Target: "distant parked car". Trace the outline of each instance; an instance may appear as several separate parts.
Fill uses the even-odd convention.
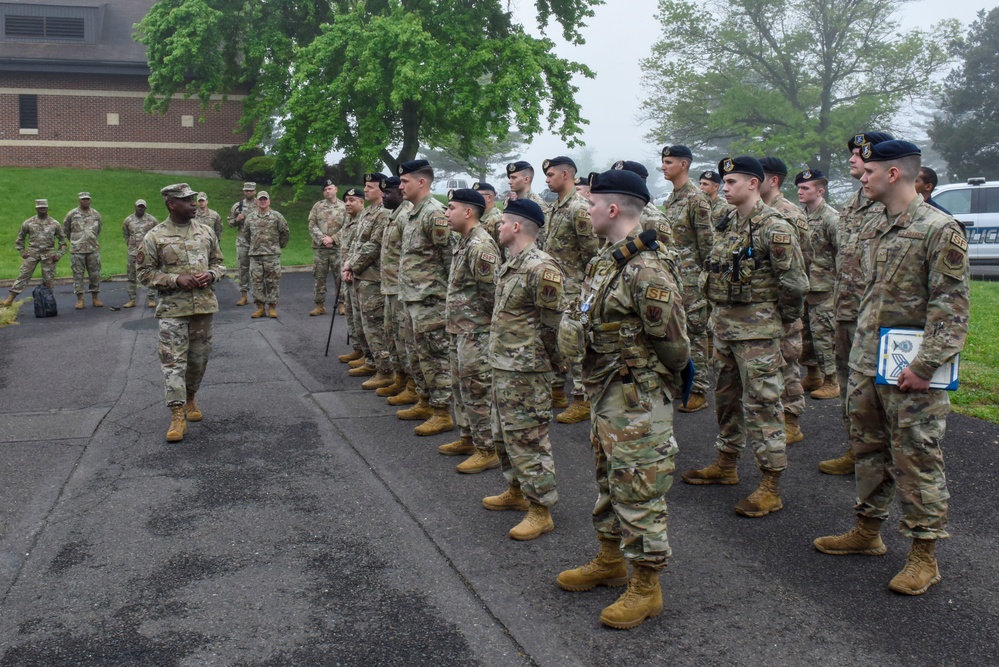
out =
[[[951,213],[966,229],[969,244],[968,253],[970,262],[991,264],[999,263],[999,181],[987,181],[981,177],[967,179],[967,183],[948,184],[936,188],[932,200]]]
[[[458,189],[465,189],[469,188],[468,183],[465,179],[448,179],[446,183],[446,190],[448,191]]]

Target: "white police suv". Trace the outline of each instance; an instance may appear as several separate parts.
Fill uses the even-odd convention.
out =
[[[999,264],[999,181],[987,181],[983,178],[969,178],[967,183],[942,185],[935,188],[932,200],[948,211],[965,226],[969,245],[969,260],[974,263]]]

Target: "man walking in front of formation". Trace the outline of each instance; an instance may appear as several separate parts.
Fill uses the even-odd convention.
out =
[[[129,299],[121,308],[133,308],[136,304],[138,282],[136,271],[136,255],[141,247],[145,234],[159,223],[155,217],[147,213],[147,205],[144,199],[140,199],[135,202],[135,212],[126,217],[122,226],[123,237],[127,247],[127,292]],[[147,300],[147,307],[152,308],[157,306],[150,290]]]
[[[325,303],[327,292],[328,275],[332,272],[335,282],[340,279],[340,257],[339,234],[345,215],[344,205],[337,197],[338,187],[330,178],[323,182],[323,199],[312,206],[308,219],[308,227],[312,242],[313,256],[314,298],[315,308],[308,314],[313,317],[326,314]]]
[[[0,303],[3,306],[11,306],[17,295],[21,293],[31,278],[38,264],[42,264],[42,284],[52,289],[54,285],[56,264],[66,251],[67,247],[66,238],[62,226],[48,215],[48,199],[35,199],[36,215],[24,221],[19,230],[15,244],[16,249],[23,259],[18,277],[10,288],[9,296]]]
[[[866,278],[851,355],[847,407],[851,428],[851,444],[856,456],[856,524],[848,533],[815,539],[814,548],[826,554],[883,555],[887,550],[880,536],[881,523],[887,518],[891,501],[897,494],[902,513],[899,531],[912,541],[905,567],[889,582],[889,589],[901,594],[919,595],[941,580],[935,553],[936,540],[946,538],[949,493],[944,472],[942,441],[950,406],[947,391],[930,387],[933,374],[962,350],[967,335],[969,312],[968,244],[958,221],[923,202],[913,186],[920,166],[920,149],[910,142],[891,140],[860,147],[864,166],[863,185],[866,196],[883,204],[885,210],[859,233]],[[881,328],[904,328],[922,332],[922,343],[909,365],[898,375],[897,385],[876,383]]]
[[[673,435],[672,400],[681,372],[689,362],[689,344],[677,270],[669,253],[654,248],[655,231],[642,231],[640,212],[651,197],[643,179],[629,171],[611,171],[591,176],[589,209],[594,231],[609,243],[587,267],[581,302],[574,313],[567,313],[560,328],[559,342],[569,356],[582,346],[584,380],[592,405],[591,439],[595,460],[598,497],[592,520],[600,541],[600,552],[590,563],[558,574],[557,585],[568,591],[586,591],[594,587],[628,584],[627,592],[601,613],[601,622],[617,629],[633,628],[663,610],[660,574],[671,554],[667,533],[666,491],[671,487],[677,444]],[[634,566],[629,580],[626,560]]]
[[[256,182],[244,182],[243,187],[243,199],[233,205],[230,210],[227,223],[231,227],[237,229],[236,245],[238,268],[238,279],[241,298],[237,301],[236,306],[245,306],[248,302],[248,292],[250,287],[249,258],[249,242],[245,222],[250,213],[256,210],[257,206],[256,196]]]
[[[146,234],[136,257],[138,279],[148,288],[160,291],[156,314],[159,323],[159,355],[165,382],[166,403],[172,414],[166,437],[168,442],[178,442],[184,438],[188,421],[199,422],[204,417],[196,400],[212,347],[212,331],[213,313],[218,312],[218,302],[211,286],[225,275],[223,257],[214,233],[208,227],[192,222],[196,214],[195,193],[185,182],[161,189],[169,215],[168,219]]]
[[[280,213],[271,209],[269,194],[262,190],[256,197],[256,208],[252,210],[243,223],[248,242],[247,252],[250,259],[250,277],[253,287],[253,297],[258,309],[250,316],[254,318],[269,317],[278,318],[276,307],[279,298],[281,270],[281,250],[289,243],[289,229],[287,221]]]
[[[101,258],[98,238],[102,227],[101,214],[91,207],[91,197],[89,192],[80,192],[78,196],[79,206],[69,211],[66,215],[63,223],[65,235],[69,242],[74,289],[77,299],[75,309],[84,309],[84,272],[88,277],[93,307],[102,307],[103,304],[99,298],[101,275]]]

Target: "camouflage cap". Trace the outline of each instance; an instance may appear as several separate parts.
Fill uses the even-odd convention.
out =
[[[257,201],[258,200],[265,199],[270,199],[269,194],[267,191],[260,191],[256,196]]]
[[[242,190],[245,192],[246,191],[252,191],[256,190],[257,184],[254,182],[244,182]]]
[[[137,207],[140,206],[146,207],[147,205],[146,201],[143,199],[137,199],[134,205]]]
[[[83,191],[78,193],[78,199],[91,199],[91,197],[90,193],[86,191]]]
[[[198,192],[197,195],[196,200],[199,201],[207,201],[208,197],[206,193],[204,192]]]
[[[166,199],[183,199],[194,196],[194,192],[187,183],[179,183],[169,185],[161,189],[161,195]]]
[[[48,207],[48,203],[47,199],[36,199],[35,202],[35,208],[46,208]]]

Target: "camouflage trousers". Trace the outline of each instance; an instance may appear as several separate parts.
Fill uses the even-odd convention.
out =
[[[841,409],[843,421],[847,435],[850,431],[850,420],[847,410],[847,390],[850,371],[849,366],[849,358],[852,347],[857,326],[856,321],[837,321],[835,323],[835,353],[837,377],[840,388]]]
[[[489,331],[478,333],[452,335],[450,358],[456,420],[462,437],[470,438],[477,449],[491,452],[496,450],[492,439],[491,416],[491,400],[492,370],[488,360]]]
[[[236,239],[236,249],[238,268],[238,276],[239,288],[241,292],[248,292],[250,287],[250,270],[249,247],[249,242],[243,238],[243,231],[238,231]]]
[[[552,389],[564,391],[567,383],[567,373],[571,384],[571,396],[585,398],[586,390],[582,380],[582,365],[581,360],[570,359],[563,356],[556,346],[555,353],[552,359],[552,365],[555,369],[553,379]],[[567,295],[567,301],[571,303],[577,301],[580,295]]]
[[[408,375],[411,375],[405,340],[405,331],[403,319],[406,313],[404,306],[400,300],[398,294],[383,294],[384,300],[384,332],[394,371]]]
[[[393,370],[393,363],[385,335],[384,311],[385,305],[385,297],[381,294],[380,282],[360,280],[355,281],[361,315],[361,322],[364,335],[377,371],[385,375],[391,374]]]
[[[280,281],[281,273],[280,254],[268,254],[266,255],[254,255],[250,257],[250,277],[252,285],[253,300],[258,303],[277,304],[280,293]]]
[[[138,289],[140,285],[137,279],[136,260],[136,254],[129,252],[127,259],[127,281],[126,288],[127,294],[130,300],[136,299]],[[150,298],[153,298],[154,290],[149,291]],[[214,289],[214,282],[212,286]]]
[[[341,272],[340,263],[340,250],[337,245],[330,248],[313,248],[313,275],[315,283],[314,290],[314,303],[323,305],[326,301],[328,277],[331,272],[335,281],[339,281]]]
[[[835,340],[835,324],[832,292],[809,292],[806,298],[803,339],[802,366],[817,366],[825,376],[836,374]]]
[[[168,406],[184,404],[188,395],[193,395],[199,390],[212,347],[213,314],[203,314],[184,317],[170,318],[160,318],[159,323],[159,356],[164,377],[166,402]]]
[[[780,339],[722,340],[716,336],[714,340],[715,370],[717,376],[715,390],[716,413],[719,430],[716,446],[721,451],[739,454],[745,449],[747,442],[753,447],[757,464],[763,470],[782,471],[787,465],[783,406],[780,399],[783,388],[781,365]]]
[[[897,493],[902,513],[899,529],[905,537],[917,539],[937,539],[949,537],[946,529],[949,493],[946,482],[941,445],[951,404],[946,391],[933,389],[923,392],[904,393],[894,386],[875,384],[875,378],[851,370],[847,397],[851,446],[856,456],[855,473],[857,497],[856,514],[885,520],[893,498]]]
[[[683,301],[687,316],[687,332],[690,343],[690,355],[695,367],[695,375],[693,380],[691,393],[706,395],[710,387],[709,368],[710,364],[709,351],[709,343],[710,333],[708,329],[709,307],[707,301],[699,292],[698,287],[694,286],[683,286]]]
[[[418,362],[428,394],[430,405],[435,408],[450,408],[453,397],[449,355],[450,351],[450,337],[445,328],[445,303],[443,299],[432,296],[418,302],[407,302],[406,306],[413,324]]]
[[[30,255],[23,259],[19,274],[9,291],[13,294],[20,294],[30,280],[39,263],[42,267],[42,283],[51,289],[54,287],[54,283],[57,259],[53,256],[43,259]]]
[[[409,368],[409,376],[414,382],[417,394],[423,398],[429,398],[429,391],[419,363],[419,355],[413,321],[409,312],[408,304],[400,299],[399,304],[404,347],[406,351],[407,364]]]
[[[101,257],[99,251],[90,253],[71,253],[71,263],[74,291],[77,296],[81,296],[84,292],[84,272],[89,278],[89,291],[93,294],[99,293],[101,277]]]
[[[602,385],[590,388],[591,414],[591,442],[594,454],[598,496],[592,517],[595,529],[603,539],[619,539],[625,558],[643,566],[663,568],[671,554],[667,533],[667,505],[665,495],[672,485],[678,447],[673,434],[673,409],[670,397],[657,386],[650,391],[637,381],[625,385],[615,373]]]
[[[802,331],[803,325],[801,320],[796,320],[793,324],[784,326],[784,335],[781,340],[780,347],[783,363],[782,369],[783,383],[783,391],[781,395],[781,401],[785,412],[792,415],[799,416],[803,413],[805,405],[804,390],[801,381],[799,364],[798,362],[802,352]]]
[[[510,486],[518,487],[531,502],[548,507],[554,506],[558,499],[555,476],[554,460],[548,433],[553,414],[551,396],[552,372],[524,373],[493,369],[492,396],[492,435],[504,477]]]
[[[346,284],[347,293],[346,295],[349,301],[349,306],[344,310],[350,322],[350,332],[356,348],[360,349],[363,352],[365,361],[371,366],[375,366],[375,360],[364,331],[362,311],[360,305],[360,299],[358,291],[359,281],[355,280]]]

